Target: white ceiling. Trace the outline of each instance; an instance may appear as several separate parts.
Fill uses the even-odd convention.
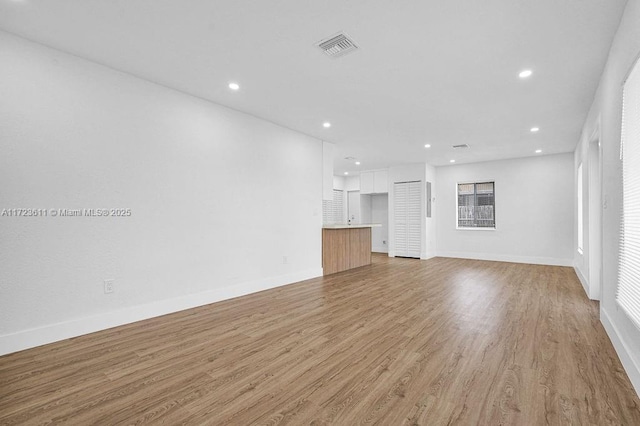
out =
[[[336,173],[419,162],[442,166],[454,158],[460,163],[529,156],[538,148],[546,154],[573,151],[589,108],[626,0],[341,0],[273,0],[267,1],[215,0],[0,0],[0,29],[256,116],[336,144]],[[362,48],[335,60],[324,55],[314,44],[342,30],[349,34]],[[526,67],[535,71],[531,79],[519,80],[517,73]],[[227,83],[235,80],[242,86],[239,92],[229,91]],[[453,151],[452,144],[470,144],[465,152]],[[363,163],[361,167],[343,159],[347,156],[354,156]],[[528,132],[533,125],[542,129],[536,135]],[[332,123],[330,130],[321,127],[325,119]]]

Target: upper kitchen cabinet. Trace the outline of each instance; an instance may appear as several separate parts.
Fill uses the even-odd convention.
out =
[[[374,172],[373,171],[369,172],[360,172],[360,194],[369,194],[374,193]]]
[[[378,171],[374,171],[374,193],[388,193],[388,170],[380,170]]]
[[[365,171],[360,173],[360,194],[365,194],[388,193],[388,170],[377,170],[375,171]]]

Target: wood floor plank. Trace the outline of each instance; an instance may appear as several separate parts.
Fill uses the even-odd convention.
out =
[[[544,425],[585,424],[640,425],[640,403],[599,320],[598,303],[588,300],[572,268],[443,258],[422,261],[374,255],[372,265],[111,329],[0,357],[0,424],[157,424],[216,425],[220,424],[407,425]]]

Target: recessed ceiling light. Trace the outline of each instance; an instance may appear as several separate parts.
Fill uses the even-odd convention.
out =
[[[348,172],[344,172],[344,175],[348,175],[350,173]]]
[[[519,77],[522,79],[530,77],[532,74],[532,70],[524,70],[519,73]]]
[[[535,133],[539,131],[540,129],[537,127],[533,127],[529,130],[533,133]]]
[[[234,82],[230,82],[228,86],[230,89],[235,91],[239,90],[240,87],[239,84],[238,84]]]
[[[425,144],[424,146],[425,148],[429,148],[432,146],[429,144]]]
[[[331,123],[329,122],[324,122],[323,125],[324,128],[328,128],[331,127]]]
[[[356,161],[355,164],[355,165],[359,165],[362,163],[360,161]]]
[[[450,160],[450,163],[455,163],[455,161],[457,160],[454,159]]]
[[[537,149],[536,151],[535,149],[535,153],[540,153],[543,151],[541,149]]]

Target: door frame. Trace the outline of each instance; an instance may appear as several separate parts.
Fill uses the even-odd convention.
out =
[[[593,300],[601,300],[602,288],[602,250],[603,234],[602,219],[603,215],[602,190],[602,151],[600,129],[599,121],[588,142],[587,146],[588,182],[588,255],[587,259],[588,265],[589,298]]]

